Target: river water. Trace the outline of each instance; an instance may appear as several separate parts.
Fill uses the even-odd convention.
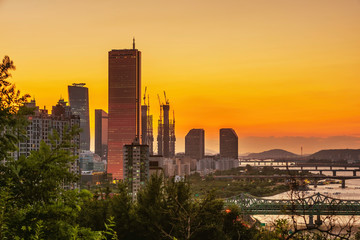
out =
[[[360,200],[360,179],[347,179],[346,182],[346,188],[341,188],[341,184],[337,184],[319,185],[316,188],[312,185],[309,186],[309,190],[300,193],[300,195],[305,197],[320,193],[329,197],[338,199],[349,200]],[[282,218],[291,221],[290,216],[281,215],[277,216],[267,215],[256,215],[255,218],[259,220],[259,221],[268,225],[272,223],[277,219]],[[354,221],[353,225],[360,227],[360,216],[351,217],[349,216],[333,216],[339,223],[339,225],[344,224],[349,221]],[[269,197],[265,197],[268,199],[291,199],[291,192],[289,191]],[[239,166],[245,166],[248,164],[252,166],[271,166],[269,162],[265,165],[251,162],[241,162]],[[353,176],[353,171],[345,172],[339,171],[336,176]],[[328,176],[332,176],[332,171],[324,171],[330,168],[326,167],[318,167],[319,170],[324,170],[323,174]],[[277,163],[273,163],[272,167],[276,168],[285,169],[285,166],[277,165]],[[303,223],[303,218],[297,218],[297,221]],[[292,168],[292,170],[301,170],[299,166],[299,168]],[[320,172],[315,171],[311,173],[317,174]],[[333,170],[342,169],[334,167]],[[359,168],[357,168],[347,168],[351,170]],[[357,172],[357,176],[360,176],[360,172]],[[307,170],[306,166],[302,170]],[[327,217],[322,216],[322,220]],[[306,221],[308,221],[308,217],[306,217]],[[314,215],[314,220],[316,218]]]

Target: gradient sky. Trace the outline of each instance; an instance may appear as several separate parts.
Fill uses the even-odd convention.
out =
[[[132,48],[132,37],[136,36],[136,47],[142,51],[142,81],[148,88],[152,113],[158,118],[159,107],[156,95],[165,90],[176,115],[177,151],[184,151],[184,137],[191,128],[205,128],[207,150],[217,152],[219,127],[233,127],[239,136],[239,152],[246,152],[266,150],[272,148],[281,148],[300,153],[300,146],[304,144],[304,152],[310,153],[323,148],[360,148],[360,0],[354,0],[204,0],[162,1],[134,0],[130,1],[108,0],[0,0],[0,19],[1,25],[0,56],[9,55],[14,61],[17,69],[13,74],[13,80],[19,89],[34,96],[39,106],[46,105],[49,110],[61,96],[67,99],[67,85],[76,82],[85,82],[89,88],[90,100],[92,135],[94,131],[94,109],[100,108],[107,111],[107,52],[112,49]],[[329,144],[317,145],[315,141]]]

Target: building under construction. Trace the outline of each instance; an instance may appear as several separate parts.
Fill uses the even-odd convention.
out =
[[[175,155],[175,143],[176,139],[175,134],[175,119],[174,110],[173,113],[173,119],[169,119],[170,106],[169,101],[166,97],[165,91],[164,90],[165,103],[163,103],[158,95],[159,102],[160,106],[160,117],[158,121],[158,134],[157,138],[158,144],[158,155],[161,155],[168,158],[170,157],[174,157]]]
[[[141,143],[144,145],[148,145],[149,147],[149,154],[153,156],[153,143],[154,139],[153,134],[153,117],[150,113],[150,109],[149,96],[147,96],[148,101],[146,105],[146,92],[147,88],[145,88],[145,91],[143,99],[143,104],[141,107]]]

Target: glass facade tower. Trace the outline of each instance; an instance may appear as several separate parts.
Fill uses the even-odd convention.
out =
[[[74,83],[68,87],[69,101],[72,114],[80,116],[80,128],[83,130],[80,134],[80,150],[90,150],[90,136],[89,113],[89,107],[88,88],[84,87],[86,83]]]
[[[198,160],[204,158],[205,150],[205,137],[204,130],[202,129],[191,129],[188,133],[185,138],[185,155]]]
[[[124,145],[131,144],[134,140],[139,138],[140,134],[141,84],[141,52],[135,49],[135,44],[133,44],[133,49],[114,50],[110,51],[108,56],[109,60],[108,70],[109,86],[109,99],[108,128],[108,166],[107,171],[112,174],[113,179],[123,179],[123,149]]]
[[[102,160],[107,160],[108,144],[108,115],[106,112],[101,109],[95,109],[95,153],[100,156]]]
[[[220,130],[220,157],[223,158],[227,158],[238,159],[238,137],[235,131],[231,128],[223,128],[221,129]]]

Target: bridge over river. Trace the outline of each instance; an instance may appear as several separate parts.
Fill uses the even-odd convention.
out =
[[[250,215],[309,215],[309,224],[313,224],[313,215],[318,217],[314,224],[321,225],[320,215],[347,215],[351,216],[356,215],[360,215],[360,200],[344,200],[330,197],[317,192],[316,194],[303,198],[285,199],[271,199],[259,198],[246,194],[241,194],[237,196],[226,199],[224,204],[227,206],[236,204],[235,205],[239,206],[243,214]]]
[[[229,198],[225,200],[225,205],[235,205],[239,206],[243,213],[251,215],[290,215],[294,214],[299,215],[360,215],[360,200],[344,200],[330,197],[317,192],[316,194],[304,198],[284,199],[271,199],[259,198],[246,194],[241,194],[237,196]]]
[[[247,180],[255,179],[309,179],[314,180],[314,185],[317,186],[317,181],[321,179],[337,179],[342,181],[341,186],[343,188],[347,187],[346,186],[345,180],[350,179],[360,179],[360,176],[332,176],[312,175],[220,175],[218,176],[214,176],[215,179],[249,179]]]

